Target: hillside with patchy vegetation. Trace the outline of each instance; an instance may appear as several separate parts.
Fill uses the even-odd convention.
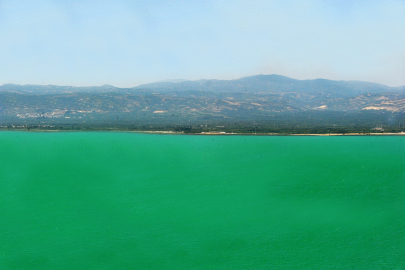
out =
[[[189,131],[212,131],[304,133],[311,132],[370,132],[373,128],[384,126],[386,130],[397,132],[404,130],[405,118],[405,94],[404,87],[392,87],[364,82],[317,80],[296,80],[276,75],[260,75],[231,81],[209,80],[153,83],[132,88],[119,88],[108,85],[97,87],[85,87],[22,85],[0,85],[0,125],[3,129],[18,128],[83,129],[165,130]]]

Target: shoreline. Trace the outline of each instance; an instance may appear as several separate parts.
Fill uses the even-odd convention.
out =
[[[405,132],[393,133],[316,133],[312,134],[302,133],[293,134],[281,133],[238,133],[216,132],[187,133],[183,132],[171,131],[153,131],[131,130],[115,130],[111,129],[89,130],[59,130],[61,129],[53,130],[42,130],[34,129],[30,130],[24,129],[0,129],[0,132],[30,132],[34,133],[39,132],[47,132],[51,133],[62,132],[114,132],[131,133],[150,134],[173,135],[186,135],[209,136],[272,136],[405,136]]]

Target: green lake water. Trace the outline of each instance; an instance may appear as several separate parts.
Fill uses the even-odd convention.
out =
[[[319,137],[146,135],[131,133],[102,133],[80,132],[54,133],[0,132],[0,269],[405,269],[405,136]]]

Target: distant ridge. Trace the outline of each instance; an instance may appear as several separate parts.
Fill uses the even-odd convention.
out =
[[[67,93],[86,92],[97,92],[116,91],[120,89],[115,87],[111,85],[106,84],[101,86],[79,87],[71,86],[46,85],[25,85],[9,84],[5,84],[0,87],[0,91],[16,92],[30,94],[63,94]]]
[[[183,91],[198,91],[221,92],[235,93],[239,92],[246,93],[275,93],[286,92],[309,93],[319,93],[328,94],[336,96],[351,96],[368,93],[376,93],[399,92],[404,90],[404,87],[391,87],[375,83],[358,81],[337,81],[324,79],[304,80],[299,80],[279,75],[256,75],[233,80],[208,80],[184,81],[179,83],[165,82],[160,82],[141,85],[132,89],[148,89],[160,92]]]
[[[336,97],[342,97],[353,96],[361,94],[374,93],[405,92],[405,86],[397,87],[391,87],[384,85],[375,83],[359,81],[339,81],[323,79],[305,80],[301,80],[290,78],[285,76],[272,74],[273,75],[257,75],[231,80],[198,80],[194,81],[180,80],[170,80],[140,85],[136,87],[128,88],[119,88],[107,84],[100,86],[81,87],[48,85],[27,85],[5,84],[0,87],[0,91],[4,91],[37,94],[56,94],[82,92],[118,92],[122,91],[129,92],[147,90],[159,92],[173,92],[196,91],[223,93],[248,93],[252,94],[256,93],[263,94],[288,92],[301,93],[310,93],[326,95],[330,95]]]

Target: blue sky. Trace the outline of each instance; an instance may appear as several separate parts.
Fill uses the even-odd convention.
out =
[[[298,79],[323,78],[337,80],[358,80],[375,82],[392,86],[405,85],[405,1],[351,1],[345,0],[315,1],[237,1],[119,1],[41,1],[0,1],[0,85],[8,83],[25,84],[48,84],[82,86],[109,84],[120,87],[132,87],[140,84],[170,79],[232,79],[259,74],[278,74]]]

